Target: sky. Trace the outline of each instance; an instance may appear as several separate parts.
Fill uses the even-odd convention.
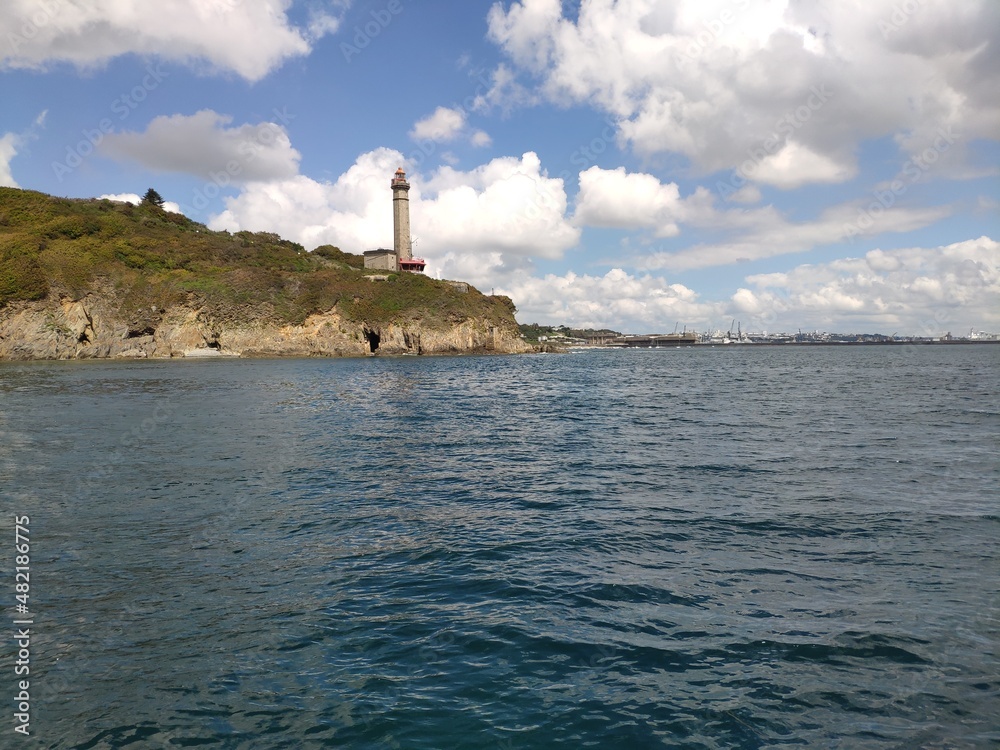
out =
[[[512,296],[519,322],[649,332],[728,330],[735,320],[745,332],[826,331],[931,336],[1000,330],[1000,1],[981,0],[326,0],[4,0],[0,14],[0,184],[76,198],[135,199],[153,186],[174,209],[216,230],[273,231],[310,249],[328,243],[354,253],[393,245],[390,179],[398,166],[408,172],[414,250],[434,277],[469,281],[483,291]]]

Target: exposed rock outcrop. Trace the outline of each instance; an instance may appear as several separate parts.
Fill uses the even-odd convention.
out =
[[[521,339],[516,324],[501,325],[474,317],[451,325],[429,325],[422,321],[374,326],[346,320],[335,309],[308,317],[301,325],[282,325],[259,320],[218,320],[197,305],[179,305],[164,309],[150,308],[141,321],[123,320],[117,308],[99,294],[89,294],[81,299],[49,299],[32,302],[14,302],[0,309],[0,359],[157,358],[204,356],[282,357],[468,353],[478,352],[523,353],[533,349]]]

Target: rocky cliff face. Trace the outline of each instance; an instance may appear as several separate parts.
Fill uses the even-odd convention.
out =
[[[418,322],[372,326],[345,320],[335,309],[308,317],[302,325],[282,325],[251,319],[235,321],[217,319],[194,304],[173,306],[167,309],[151,308],[140,324],[123,319],[115,306],[96,293],[80,299],[57,299],[11,303],[0,310],[0,359],[155,358],[212,356],[365,356],[371,354],[435,354],[484,352],[519,353],[533,350],[522,340],[515,324],[499,326],[484,319],[471,318],[451,325]]]

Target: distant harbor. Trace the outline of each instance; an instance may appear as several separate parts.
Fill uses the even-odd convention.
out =
[[[875,334],[847,334],[820,332],[776,333],[750,333],[741,331],[701,333],[692,331],[652,334],[626,334],[609,330],[571,329],[564,327],[547,328],[535,325],[521,326],[522,333],[527,340],[554,347],[573,348],[674,348],[683,346],[806,345],[820,346],[839,345],[921,345],[1000,344],[1000,334],[971,331],[965,336],[954,336],[949,332],[937,337],[925,336],[906,336]]]

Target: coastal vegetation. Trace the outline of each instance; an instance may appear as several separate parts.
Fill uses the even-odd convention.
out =
[[[520,324],[519,329],[526,342],[537,345],[540,341],[568,339],[589,339],[595,337],[618,337],[624,334],[608,329],[580,329],[570,328],[564,325],[554,326],[547,326],[536,323]]]
[[[273,233],[213,231],[181,214],[163,210],[159,194],[151,188],[139,206],[102,199],[67,199],[15,188],[0,188],[0,310],[13,303],[47,299],[80,299],[91,293],[110,301],[135,330],[142,330],[144,319],[174,305],[195,305],[219,321],[255,320],[280,325],[299,325],[311,315],[335,309],[344,320],[374,326],[417,321],[433,325],[453,325],[474,317],[499,326],[513,326],[513,303],[507,297],[483,295],[472,287],[458,287],[420,274],[365,271],[362,256],[327,245],[312,252]]]

